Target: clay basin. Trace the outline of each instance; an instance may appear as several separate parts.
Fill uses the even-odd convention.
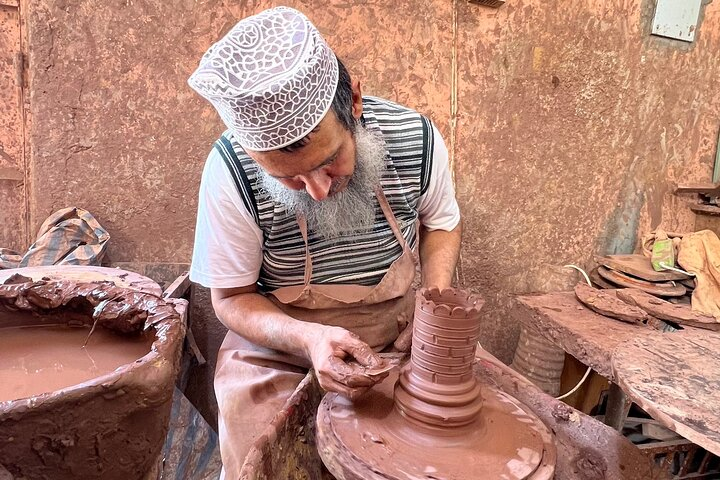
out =
[[[6,334],[5,340],[21,331],[26,337],[36,334],[44,339],[47,353],[51,348],[47,335],[68,332],[71,326],[84,338],[95,323],[96,350],[102,342],[113,347],[113,337],[119,342],[130,342],[138,359],[124,349],[119,366],[112,365],[98,375],[73,385],[44,388],[56,390],[0,402],[0,478],[49,480],[82,479],[157,479],[157,469],[168,428],[173,391],[185,332],[185,310],[187,305],[184,300],[163,300],[154,290],[150,293],[96,278],[89,282],[77,275],[42,277],[9,276],[5,270],[0,287],[0,335]],[[42,339],[29,349],[43,349]],[[67,267],[75,274],[80,267]],[[86,354],[78,345],[78,355]],[[23,275],[23,268],[13,272]],[[92,336],[87,348],[91,349]]]

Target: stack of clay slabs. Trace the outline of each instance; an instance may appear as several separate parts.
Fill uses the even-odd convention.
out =
[[[480,299],[461,291],[432,289],[419,292],[416,306],[411,360],[400,371],[396,371],[359,400],[352,402],[336,394],[325,395],[318,412],[318,448],[323,461],[334,476],[340,480],[493,479],[549,479],[553,477],[556,453],[552,434],[526,406],[478,378],[473,371],[475,349],[481,334],[479,319]]]
[[[607,289],[626,288],[635,288],[650,294],[670,299],[681,299],[693,290],[695,285],[692,278],[680,272],[668,270],[658,272],[653,269],[650,259],[642,255],[634,254],[627,255],[611,255],[594,258],[599,266],[590,273],[590,278],[596,286]]]

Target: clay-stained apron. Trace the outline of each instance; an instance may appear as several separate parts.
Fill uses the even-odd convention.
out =
[[[384,215],[403,251],[400,257],[394,261],[378,285],[374,286],[352,285],[320,285],[311,283],[312,265],[308,242],[306,222],[301,218],[299,224],[306,248],[306,265],[303,285],[280,288],[272,292],[270,298],[280,309],[293,318],[315,323],[343,327],[355,333],[374,349],[379,350],[392,343],[398,334],[398,328],[412,318],[415,300],[411,286],[415,276],[417,259],[402,235],[396,219],[382,190],[377,188],[375,193]],[[242,467],[249,449],[295,389],[311,366],[307,360],[255,345],[233,332],[229,332],[220,348],[215,377],[215,390],[219,406],[219,431],[223,468],[222,478],[235,479],[243,477]]]

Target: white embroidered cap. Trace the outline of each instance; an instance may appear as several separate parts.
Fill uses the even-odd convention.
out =
[[[244,148],[257,151],[275,150],[291,144],[307,135],[323,118],[332,104],[338,81],[338,67],[336,57],[319,32],[304,14],[289,7],[277,7],[242,20],[204,54],[198,68],[188,80],[190,86],[213,104],[224,122]]]

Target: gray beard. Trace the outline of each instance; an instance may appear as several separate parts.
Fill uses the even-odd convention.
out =
[[[354,137],[356,144],[356,162],[354,171],[345,189],[321,201],[316,201],[304,190],[291,190],[260,168],[259,185],[261,190],[268,195],[276,202],[285,206],[290,213],[300,213],[306,218],[309,230],[318,234],[327,240],[332,240],[348,234],[366,232],[373,229],[375,218],[375,203],[373,197],[375,188],[379,186],[382,173],[385,168],[386,150],[384,141],[380,135],[356,124],[354,131]]]

